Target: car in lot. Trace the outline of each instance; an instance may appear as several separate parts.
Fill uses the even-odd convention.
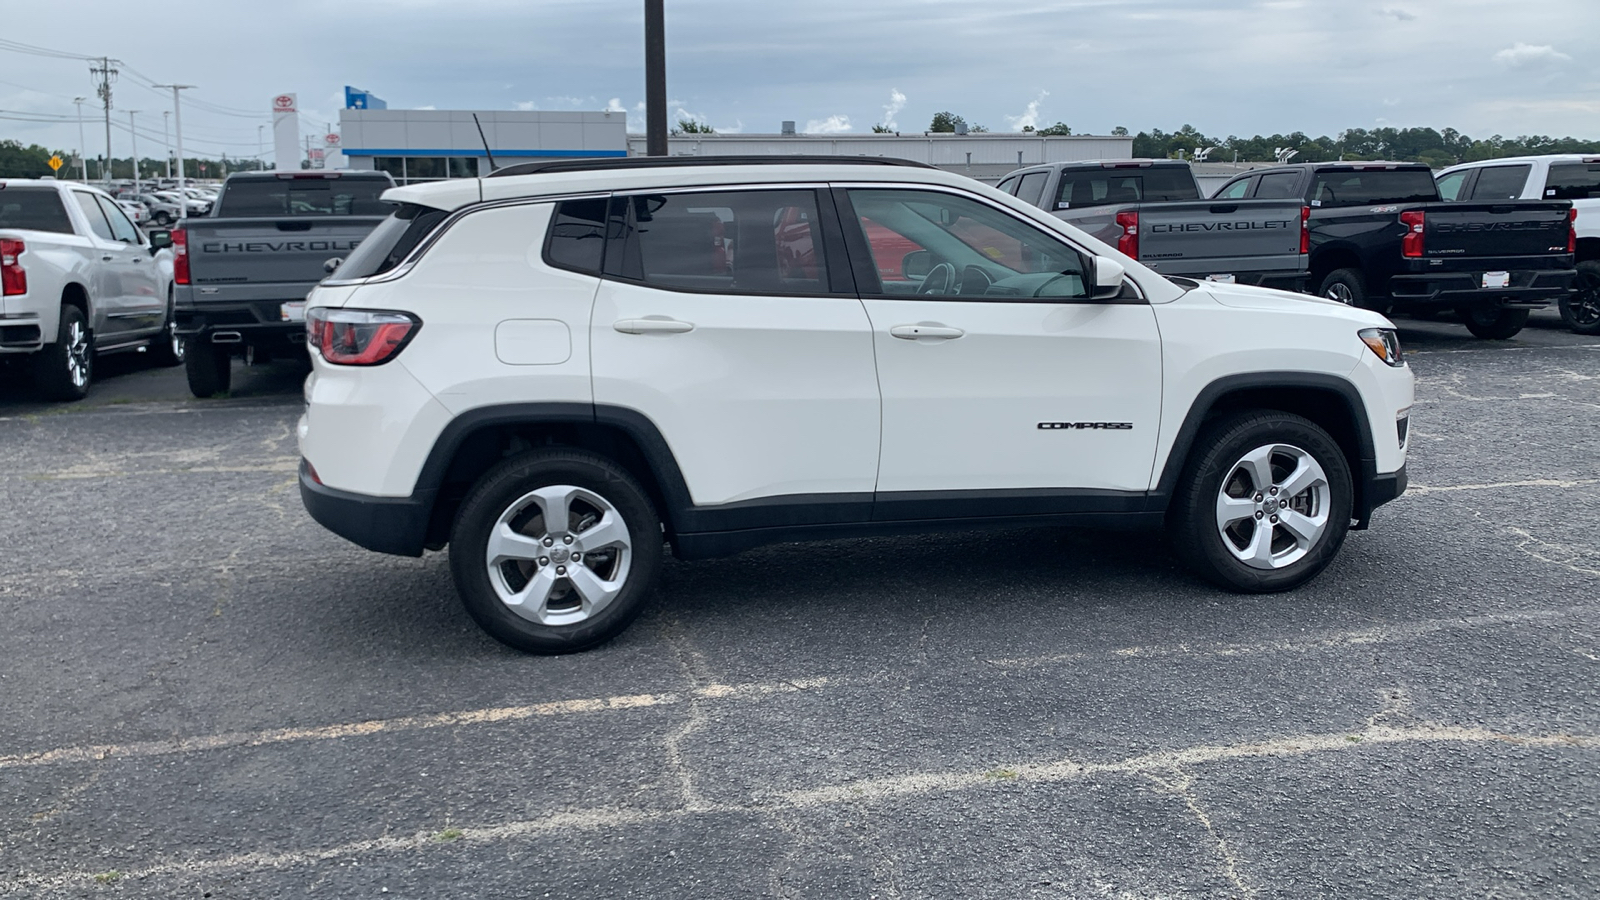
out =
[[[1212,202],[1286,196],[1298,198],[1309,207],[1307,225],[1311,285],[1319,294],[1352,305],[1385,311],[1430,314],[1453,309],[1475,337],[1508,340],[1525,326],[1531,310],[1547,307],[1569,293],[1573,281],[1576,240],[1569,200],[1502,200],[1444,203],[1427,165],[1376,161],[1305,163],[1256,170],[1227,182],[1212,196]]]
[[[136,193],[128,192],[121,195],[121,199],[138,204],[146,209],[150,221],[161,228],[171,225],[184,216],[184,207],[174,200],[150,193]]]
[[[1126,159],[1053,163],[1019,169],[1002,179],[997,187],[1076,226],[1163,274],[1299,290],[1307,277],[1309,208],[1297,197],[1266,197],[1213,201],[1204,198],[1190,164],[1177,160]]]
[[[176,365],[182,361],[184,351],[174,332],[172,253],[165,249],[171,238],[164,230],[144,234],[107,193],[80,184],[50,180],[0,179],[0,358],[29,357],[36,387],[53,400],[83,399],[89,389],[96,355],[122,351],[150,352],[161,364]]]
[[[1571,202],[1574,212],[1576,267],[1575,290],[1559,299],[1559,308],[1563,321],[1572,332],[1587,335],[1600,334],[1600,155],[1556,154],[1505,158],[1469,163],[1444,169],[1435,178],[1444,201],[1562,200]]]
[[[1413,381],[1392,325],[1380,314],[1304,294],[1164,277],[1032,205],[958,175],[878,157],[739,157],[546,161],[512,166],[486,178],[397,187],[384,195],[399,207],[306,301],[313,364],[298,430],[302,503],[323,526],[371,550],[413,556],[449,545],[453,579],[469,613],[494,638],[532,653],[577,651],[615,636],[641,611],[669,544],[680,559],[714,557],[773,542],[1030,525],[1167,528],[1178,556],[1212,582],[1234,591],[1282,591],[1312,579],[1377,508],[1403,491]],[[1006,563],[974,553],[973,563],[998,576]],[[919,277],[899,258],[920,254],[928,265]]]
[[[132,222],[137,225],[143,225],[148,218],[147,210],[141,205],[135,202],[128,200],[118,199],[115,201]]]

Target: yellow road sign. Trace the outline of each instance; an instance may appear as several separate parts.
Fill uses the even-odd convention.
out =
[[[59,171],[63,164],[63,160],[57,155],[53,155],[48,162],[53,171]]]

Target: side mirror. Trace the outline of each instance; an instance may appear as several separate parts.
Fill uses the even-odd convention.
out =
[[[918,279],[925,278],[931,271],[934,265],[934,258],[932,252],[927,250],[917,250],[907,254],[902,258],[901,265],[902,274],[909,279]]]
[[[331,257],[324,262],[323,267],[326,274],[333,274],[340,265],[342,265],[344,258],[340,257]]]
[[[1091,299],[1114,299],[1121,294],[1125,276],[1125,267],[1118,261],[1105,257],[1095,257],[1092,261],[1093,270],[1092,275],[1093,287]]]
[[[157,251],[161,249],[167,248],[173,245],[171,230],[159,229],[148,231],[148,238],[152,251]]]

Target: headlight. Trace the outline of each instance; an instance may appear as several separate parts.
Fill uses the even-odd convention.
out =
[[[1403,355],[1396,330],[1383,328],[1370,328],[1359,331],[1358,335],[1365,345],[1385,363],[1394,367],[1404,366]]]

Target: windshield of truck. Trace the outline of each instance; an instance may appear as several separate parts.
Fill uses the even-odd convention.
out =
[[[1426,202],[1435,202],[1441,199],[1429,169],[1405,169],[1322,170],[1315,173],[1312,200],[1314,205],[1325,207],[1339,207]]]
[[[403,204],[392,215],[385,219],[357,246],[331,276],[337,280],[364,278],[390,271],[409,255],[434,228],[448,215],[448,211],[415,204]],[[386,208],[394,208],[389,204],[385,204]]]
[[[240,179],[228,184],[224,191],[218,216],[234,218],[299,216],[382,216],[391,210],[378,197],[393,185],[385,178],[365,178],[281,177]]]
[[[1550,166],[1544,193],[1546,199],[1570,200],[1591,198],[1600,195],[1600,164],[1559,164]]]
[[[22,229],[67,234],[74,233],[73,227],[57,190],[50,188],[11,187],[0,187],[0,229]]]
[[[1146,168],[1101,168],[1084,171],[1063,171],[1054,209],[1076,209],[1113,204],[1152,201],[1199,200],[1200,196],[1196,182],[1187,166],[1163,166]]]

